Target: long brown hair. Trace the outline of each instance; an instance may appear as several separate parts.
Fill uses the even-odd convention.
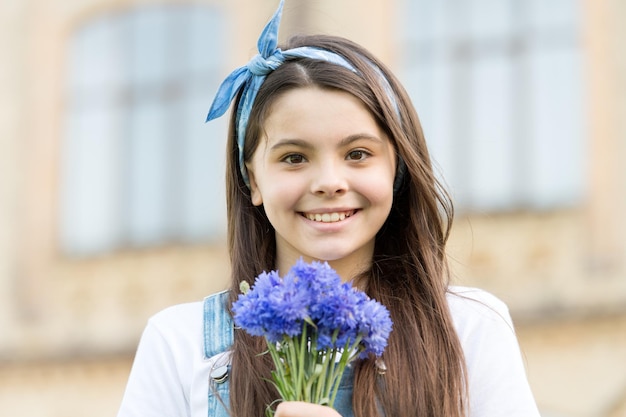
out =
[[[383,357],[388,372],[380,377],[372,360],[363,360],[355,366],[353,409],[356,417],[378,417],[381,409],[384,415],[398,417],[428,416],[433,417],[459,417],[464,415],[467,405],[465,364],[459,339],[456,334],[446,300],[448,277],[445,249],[453,214],[451,202],[435,177],[418,117],[407,94],[392,74],[370,53],[355,43],[337,36],[294,36],[283,48],[310,46],[329,50],[345,57],[356,68],[357,74],[340,66],[308,59],[291,59],[268,75],[259,91],[250,115],[244,152],[245,161],[250,160],[262,136],[264,123],[274,101],[285,91],[308,86],[345,91],[361,100],[392,141],[398,155],[407,167],[401,185],[395,194],[390,215],[376,237],[372,267],[365,274],[366,292],[389,309],[394,325]],[[239,170],[234,110],[230,122],[227,170],[228,241],[232,266],[231,302],[236,299],[241,281],[252,281],[261,271],[275,269],[276,249],[274,230],[261,207],[255,207]],[[257,417],[264,414],[265,407],[278,397],[268,380],[272,365],[267,355],[260,355],[265,349],[263,340],[236,330],[234,339],[230,393],[231,414],[235,417]]]

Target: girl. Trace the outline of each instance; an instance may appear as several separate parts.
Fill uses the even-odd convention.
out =
[[[261,417],[278,396],[268,381],[272,366],[263,341],[233,328],[228,309],[238,296],[241,281],[251,282],[263,270],[287,271],[298,259],[328,261],[344,280],[350,280],[388,308],[395,325],[383,356],[387,372],[382,372],[374,361],[364,360],[356,363],[343,379],[335,410],[323,406],[287,401],[278,405],[275,416],[358,416],[439,417],[538,416],[506,306],[489,294],[478,290],[449,287],[445,250],[453,213],[451,203],[435,178],[417,114],[396,78],[369,52],[348,40],[327,36],[295,36],[281,49],[276,48],[277,32],[283,1],[259,39],[259,56],[230,75],[219,90],[208,119],[222,115],[234,98],[235,106],[230,123],[227,172],[228,242],[232,266],[231,290],[208,298],[204,302],[173,307],[152,317],[142,337],[119,416]]]

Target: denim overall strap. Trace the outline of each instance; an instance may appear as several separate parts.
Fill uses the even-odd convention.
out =
[[[229,349],[233,342],[233,324],[232,319],[227,309],[228,293],[226,290],[209,296],[204,299],[204,345],[205,359],[210,358]]]
[[[230,366],[230,360],[222,354],[231,348],[233,341],[233,322],[227,308],[228,296],[228,291],[223,291],[204,298],[204,359],[214,361],[208,379],[208,417],[228,417],[229,391],[228,377]]]

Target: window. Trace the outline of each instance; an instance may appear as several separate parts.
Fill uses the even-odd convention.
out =
[[[222,34],[222,16],[214,9],[200,6],[158,5],[102,15],[88,22],[74,33],[69,44],[66,107],[67,112],[62,150],[62,166],[60,222],[60,237],[63,251],[75,255],[96,254],[127,247],[142,247],[174,243],[203,242],[223,236],[225,229],[224,181],[226,120],[204,123],[213,93],[221,80],[219,69],[223,45],[219,40]]]
[[[541,0],[416,0],[404,2],[400,38],[402,69],[399,73],[417,108],[432,154],[459,208],[464,211],[489,211],[527,209],[556,209],[580,204],[584,197],[585,179],[584,139],[585,121],[583,110],[582,57],[579,36],[579,3],[566,0],[545,1]]]

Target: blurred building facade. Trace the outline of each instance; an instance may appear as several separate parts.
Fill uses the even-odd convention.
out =
[[[273,1],[8,0],[0,3],[0,168],[0,414],[15,416],[110,416],[116,413],[139,337],[148,317],[169,305],[196,300],[227,285],[229,269],[225,240],[223,185],[224,124],[202,123],[218,84],[228,72],[252,57],[258,34],[277,4]],[[281,33],[322,32],[346,36],[368,47],[401,77],[414,100],[443,178],[449,183],[459,211],[449,248],[455,284],[482,286],[507,302],[515,320],[533,390],[545,417],[626,417],[626,218],[626,85],[625,4],[617,0],[545,1],[498,0],[394,1],[372,0],[287,0]]]

